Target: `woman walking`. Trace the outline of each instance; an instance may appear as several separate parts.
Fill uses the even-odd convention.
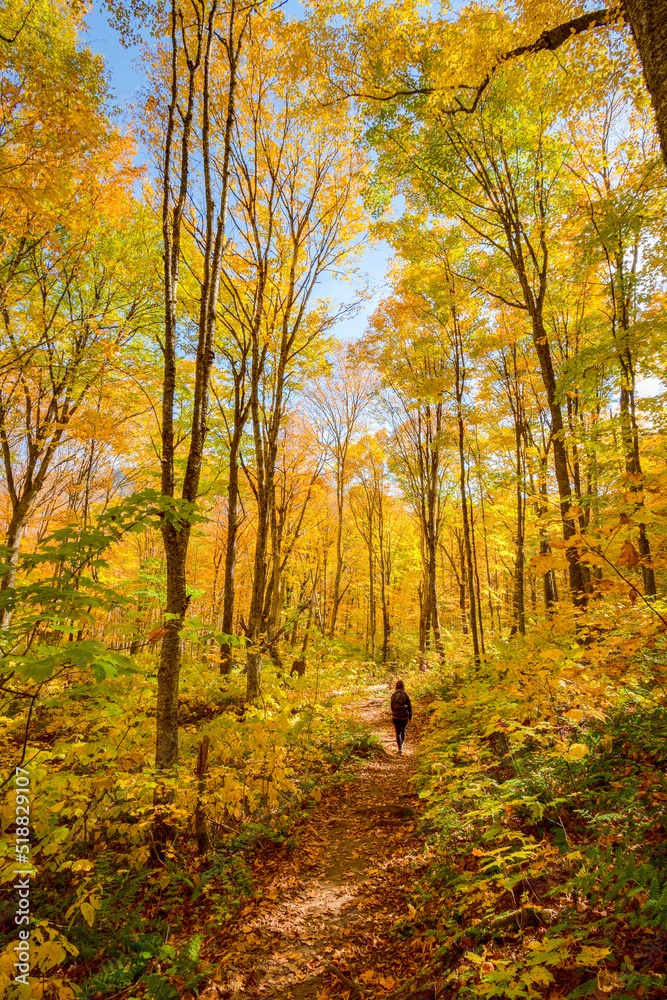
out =
[[[405,733],[407,722],[412,720],[412,708],[410,699],[405,689],[403,680],[396,680],[395,689],[391,697],[391,705],[392,719],[396,734],[396,739],[398,750],[398,755],[402,754],[402,747],[405,740]]]

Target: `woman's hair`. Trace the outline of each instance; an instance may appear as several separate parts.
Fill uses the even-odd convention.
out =
[[[398,690],[404,690],[404,684],[403,680],[397,680],[395,685],[395,689]]]

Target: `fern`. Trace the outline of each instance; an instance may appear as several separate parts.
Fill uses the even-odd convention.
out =
[[[188,961],[195,963],[199,960],[199,956],[202,944],[204,939],[202,934],[197,934],[190,940],[183,950],[182,954],[186,957]]]
[[[178,990],[162,975],[152,973],[145,976],[143,980],[145,984],[150,1000],[176,1000],[179,994]]]
[[[590,897],[592,902],[600,906],[613,907],[617,915],[626,910],[629,904],[640,894],[646,895],[640,913],[631,913],[628,918],[632,925],[652,926],[661,929],[667,928],[667,874],[647,862],[638,864],[633,854],[624,852],[619,846],[614,850],[608,846],[604,852],[594,846],[589,850],[584,868],[569,882],[571,887]]]

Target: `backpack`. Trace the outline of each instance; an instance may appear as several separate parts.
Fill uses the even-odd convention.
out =
[[[403,690],[398,690],[394,692],[392,699],[392,713],[395,718],[404,719],[409,719],[409,708],[408,710],[409,699],[407,693]]]

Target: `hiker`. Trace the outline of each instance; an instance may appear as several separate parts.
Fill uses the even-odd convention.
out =
[[[396,734],[396,740],[398,748],[398,754],[402,755],[402,747],[405,740],[405,733],[407,722],[412,720],[412,708],[410,699],[405,689],[403,680],[396,680],[395,689],[391,697],[391,705],[392,719]]]

